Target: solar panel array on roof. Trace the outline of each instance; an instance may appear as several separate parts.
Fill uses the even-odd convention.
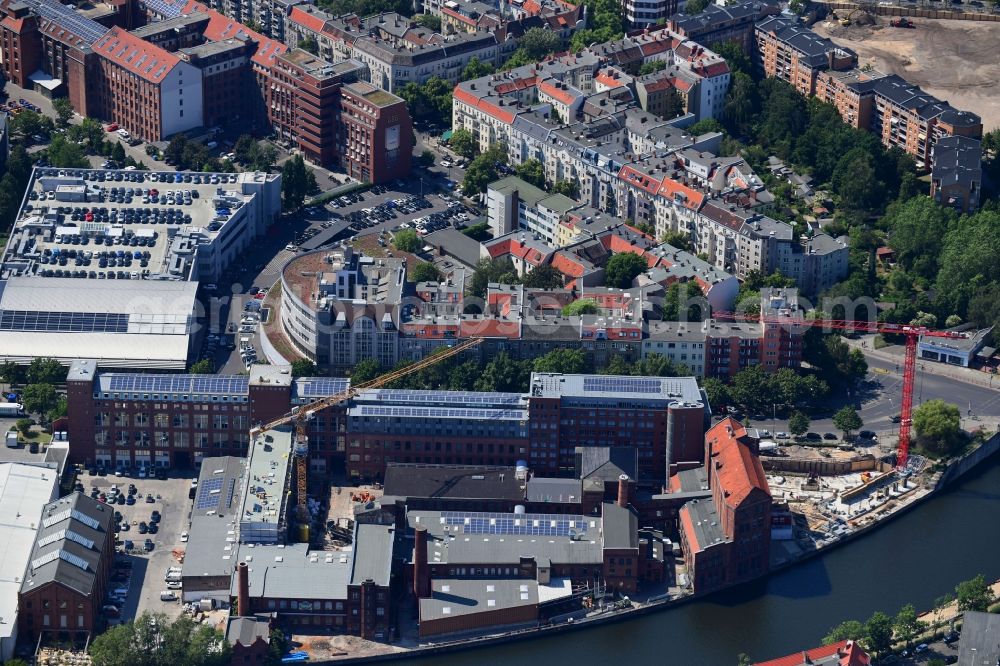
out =
[[[184,5],[171,3],[164,0],[145,0],[146,7],[153,12],[165,18],[175,18],[181,14]]]
[[[233,395],[247,395],[250,377],[244,375],[217,376],[209,375],[154,375],[132,374],[112,374],[104,376],[110,380],[109,390],[127,392],[144,392]]]
[[[349,380],[340,378],[311,378],[309,379],[301,379],[296,382],[297,392],[300,397],[326,397],[340,393],[348,389],[349,385]]]
[[[222,487],[223,478],[211,478],[202,482],[198,491],[198,497],[195,506],[195,510],[206,510],[216,508],[219,504],[220,495]]]
[[[472,405],[520,404],[523,399],[523,395],[516,393],[502,393],[498,392],[490,393],[446,391],[382,389],[376,392],[375,399],[382,401],[401,403],[442,403]]]
[[[496,420],[527,420],[527,410],[500,410],[449,408],[419,407],[385,406],[379,406],[363,405],[361,409],[361,416],[415,417],[422,418],[433,417]]]
[[[56,0],[24,0],[24,4],[28,5],[32,11],[45,19],[52,21],[65,28],[91,45],[108,32],[108,29],[95,21],[79,14],[71,7],[64,5]]]
[[[584,392],[641,393],[657,394],[661,392],[661,381],[657,379],[589,376],[584,378]]]
[[[446,526],[461,527],[464,534],[541,536],[554,536],[567,537],[573,534],[584,534],[587,530],[587,520],[581,516],[538,514],[518,514],[471,512],[441,512],[441,518]]]
[[[109,333],[128,333],[129,314],[119,314],[75,312],[56,312],[36,311],[2,310],[0,314],[0,330],[5,331],[38,332],[86,332]]]

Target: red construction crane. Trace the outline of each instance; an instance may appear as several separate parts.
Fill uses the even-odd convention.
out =
[[[925,327],[908,325],[866,321],[812,319],[784,316],[770,316],[764,315],[759,318],[746,317],[727,313],[716,317],[724,320],[729,318],[746,321],[758,321],[765,324],[818,328],[856,332],[901,335],[905,337],[905,352],[899,434],[896,465],[899,470],[905,468],[908,458],[912,417],[913,392],[918,341],[921,335],[931,337],[954,339],[963,339],[967,337],[965,333],[932,330]]]

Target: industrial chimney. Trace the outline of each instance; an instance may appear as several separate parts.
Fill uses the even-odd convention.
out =
[[[239,616],[250,616],[249,581],[249,572],[247,562],[240,562],[237,566],[238,583],[237,590],[237,608]]]
[[[619,476],[618,497],[618,505],[623,508],[628,508],[630,500],[629,495],[629,478],[627,474],[622,474]]]
[[[418,599],[430,596],[430,577],[428,569],[427,556],[427,530],[425,526],[418,525],[415,530],[413,565],[413,574],[414,594]]]

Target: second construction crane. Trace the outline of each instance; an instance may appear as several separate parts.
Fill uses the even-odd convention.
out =
[[[269,422],[255,427],[250,431],[251,439],[260,433],[278,427],[291,425],[295,428],[293,452],[296,480],[296,520],[298,525],[300,541],[309,542],[309,529],[310,519],[307,502],[308,442],[308,421],[319,411],[351,399],[364,390],[382,387],[406,376],[432,366],[438,362],[465,352],[481,344],[483,338],[471,338],[465,341],[445,349],[414,363],[343,391],[294,408],[288,413]]]

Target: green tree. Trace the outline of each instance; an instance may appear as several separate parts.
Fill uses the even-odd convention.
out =
[[[907,649],[909,649],[914,639],[926,629],[926,624],[918,619],[918,616],[913,604],[907,604],[898,612],[894,620],[894,626],[895,634],[898,639],[903,641]]]
[[[37,134],[45,136],[50,135],[54,129],[54,124],[53,119],[31,110],[23,110],[19,113],[11,117],[8,122],[12,133],[23,139]]]
[[[120,164],[124,163],[126,157],[126,153],[123,145],[119,142],[114,142],[111,155],[111,159]]]
[[[90,656],[94,666],[227,666],[231,658],[231,647],[222,633],[209,626],[198,624],[190,616],[182,616],[171,622],[164,614],[143,614],[134,620],[114,627],[96,637],[90,647]]]
[[[479,242],[483,242],[487,240],[491,237],[489,223],[484,221],[468,227],[462,230],[463,234]]]
[[[515,171],[517,176],[522,180],[539,188],[545,188],[545,178],[544,167],[539,160],[531,158],[525,161],[516,167]]]
[[[844,440],[849,440],[851,433],[860,429],[863,425],[863,421],[855,409],[848,405],[845,405],[833,415],[833,422],[836,428],[842,431]]]
[[[266,659],[266,666],[281,666],[282,662],[282,658],[286,656],[289,650],[288,642],[283,631],[279,628],[273,628],[270,633],[270,638],[268,648],[268,653]]]
[[[316,365],[312,360],[306,359],[297,359],[291,363],[291,372],[293,377],[311,377],[317,375],[317,369]]]
[[[419,14],[414,18],[417,24],[439,33],[441,30],[442,25],[440,16],[429,14]]]
[[[576,181],[562,180],[556,182],[550,189],[553,194],[562,194],[577,201],[580,193],[579,183]]]
[[[55,406],[50,409],[46,412],[46,416],[49,422],[67,416],[68,412],[68,401],[67,396],[63,394],[59,394],[57,397]]]
[[[808,431],[811,424],[810,420],[806,414],[800,411],[795,411],[791,416],[789,420],[789,432],[796,437],[804,435]]]
[[[612,356],[604,367],[599,369],[599,374],[608,375],[632,375],[632,366],[622,358],[619,356]]]
[[[190,366],[188,372],[191,374],[213,374],[215,370],[214,362],[210,359],[201,359]]]
[[[522,277],[521,282],[525,287],[540,289],[558,289],[563,287],[565,278],[564,275],[550,264],[540,264],[532,269]]]
[[[648,354],[636,362],[632,369],[631,374],[639,376],[660,377],[675,377],[684,374],[689,374],[685,367],[675,365],[672,360],[667,357],[654,352]]]
[[[468,196],[484,193],[489,183],[497,181],[499,173],[499,166],[507,163],[508,158],[505,148],[502,144],[495,144],[471,161],[467,169],[463,182],[463,193]]]
[[[732,73],[740,72],[748,75],[752,75],[752,67],[750,58],[743,46],[735,41],[731,40],[723,41],[712,45],[712,50],[725,59]]]
[[[67,368],[54,359],[46,357],[37,357],[32,360],[27,369],[27,381],[30,383],[42,383],[55,384],[64,382],[67,375]]]
[[[69,141],[62,135],[57,135],[52,139],[46,152],[50,163],[53,167],[72,168],[89,168],[89,162],[86,157],[82,148],[79,144]]]
[[[421,152],[417,159],[420,166],[427,167],[431,167],[435,163],[436,155],[430,150],[426,149]]]
[[[421,246],[420,236],[413,229],[404,229],[397,232],[394,236],[392,242],[394,246],[399,251],[411,253],[418,251]]]
[[[629,252],[622,252],[611,257],[605,268],[605,282],[607,286],[618,288],[629,288],[636,277],[648,269],[647,261],[639,255]]]
[[[593,299],[581,298],[563,307],[561,312],[565,316],[577,316],[587,314],[597,314],[599,310],[596,303]]]
[[[25,412],[43,415],[47,413],[58,405],[58,396],[54,387],[50,384],[28,384],[21,393],[21,401]]]
[[[834,191],[839,195],[842,205],[851,209],[866,211],[877,209],[887,186],[878,179],[872,155],[861,147],[850,149],[839,161],[833,173],[832,182]]]
[[[67,128],[73,116],[74,112],[72,105],[69,99],[65,97],[53,99],[52,103],[56,116],[56,125],[61,128]]]
[[[828,645],[846,640],[859,641],[863,640],[866,636],[866,632],[865,625],[856,620],[847,620],[832,628],[828,634],[823,638],[822,643]]]
[[[441,280],[443,276],[440,270],[432,262],[420,262],[413,267],[410,278],[414,283],[427,282],[437,282]]]
[[[675,282],[668,287],[662,306],[662,319],[666,321],[702,321],[709,315],[709,305],[697,284],[693,282],[680,283]]]
[[[963,442],[959,408],[940,399],[934,399],[923,403],[913,410],[913,426],[919,445],[930,452],[939,455],[950,455],[956,452]]]
[[[528,30],[518,42],[518,51],[522,52],[529,62],[536,62],[548,55],[557,51],[562,47],[562,42],[557,32],[537,27]]]
[[[761,414],[772,404],[773,386],[770,375],[759,365],[754,365],[740,371],[734,375],[730,384],[730,392],[733,402],[741,406],[751,414]]]
[[[319,46],[316,40],[311,35],[298,42],[298,48],[308,52],[315,56],[319,54]]]
[[[519,362],[514,360],[505,352],[500,352],[484,367],[480,376],[475,383],[475,390],[485,392],[526,392],[530,373],[530,362]]]
[[[475,361],[470,360],[456,365],[450,369],[448,373],[447,390],[460,391],[473,391],[481,370],[480,365]]]
[[[731,400],[729,389],[723,381],[713,378],[708,378],[703,380],[702,387],[708,399],[709,404],[715,411],[719,411],[724,407],[730,404]]]
[[[283,208],[292,211],[300,209],[310,189],[310,180],[309,175],[313,173],[306,168],[304,160],[301,154],[297,154],[285,162],[282,168],[282,190]],[[315,178],[313,174],[311,183],[315,184]]]
[[[555,349],[534,360],[533,371],[538,372],[576,374],[588,372],[588,363],[586,355],[582,349]]]
[[[461,81],[467,81],[489,75],[494,72],[494,68],[492,64],[482,62],[477,56],[473,56],[470,60],[462,72],[460,78]]]
[[[939,267],[938,263],[948,229],[956,222],[957,216],[953,209],[938,204],[928,197],[914,197],[904,202],[891,206],[882,221],[890,230],[889,244],[895,252],[897,262],[910,272],[932,280],[937,274]]]
[[[891,618],[881,611],[876,611],[868,620],[865,624],[865,635],[864,640],[868,648],[880,656],[891,649],[893,634],[893,622]]]
[[[0,363],[0,379],[9,384],[19,384],[25,382],[25,371],[24,367],[17,364],[12,361],[7,360]]]
[[[468,159],[474,158],[477,148],[475,139],[470,131],[464,128],[460,128],[453,131],[452,135],[448,142],[449,146],[459,155]]]
[[[695,137],[710,133],[719,132],[725,132],[725,129],[719,121],[713,118],[705,118],[684,129],[688,134]]]
[[[16,420],[15,425],[15,429],[23,435],[27,435],[31,428],[34,423],[32,419],[28,418],[21,418]]]
[[[745,653],[741,653],[738,657],[738,666],[751,666],[752,662],[751,657]]]
[[[485,298],[488,284],[492,282],[506,284],[513,284],[517,282],[517,275],[512,262],[508,257],[493,259],[495,258],[482,259],[476,266],[472,278],[469,282],[469,294],[479,298]]]
[[[987,582],[982,573],[974,578],[960,583],[955,587],[955,594],[959,612],[969,611],[986,612],[996,599],[991,587]]]
[[[371,358],[365,358],[358,362],[351,371],[350,375],[352,386],[357,386],[368,382],[376,378],[382,374],[382,368],[377,359]]]
[[[665,69],[667,64],[665,60],[659,59],[655,60],[649,61],[643,63],[639,70],[639,75],[642,76],[661,71]]]
[[[804,344],[804,356],[811,365],[820,369],[821,376],[841,382],[853,383],[861,379],[867,374],[868,366],[863,354],[860,350],[850,348],[839,335],[833,334],[819,335],[819,330],[809,331],[818,335],[806,334]]]

